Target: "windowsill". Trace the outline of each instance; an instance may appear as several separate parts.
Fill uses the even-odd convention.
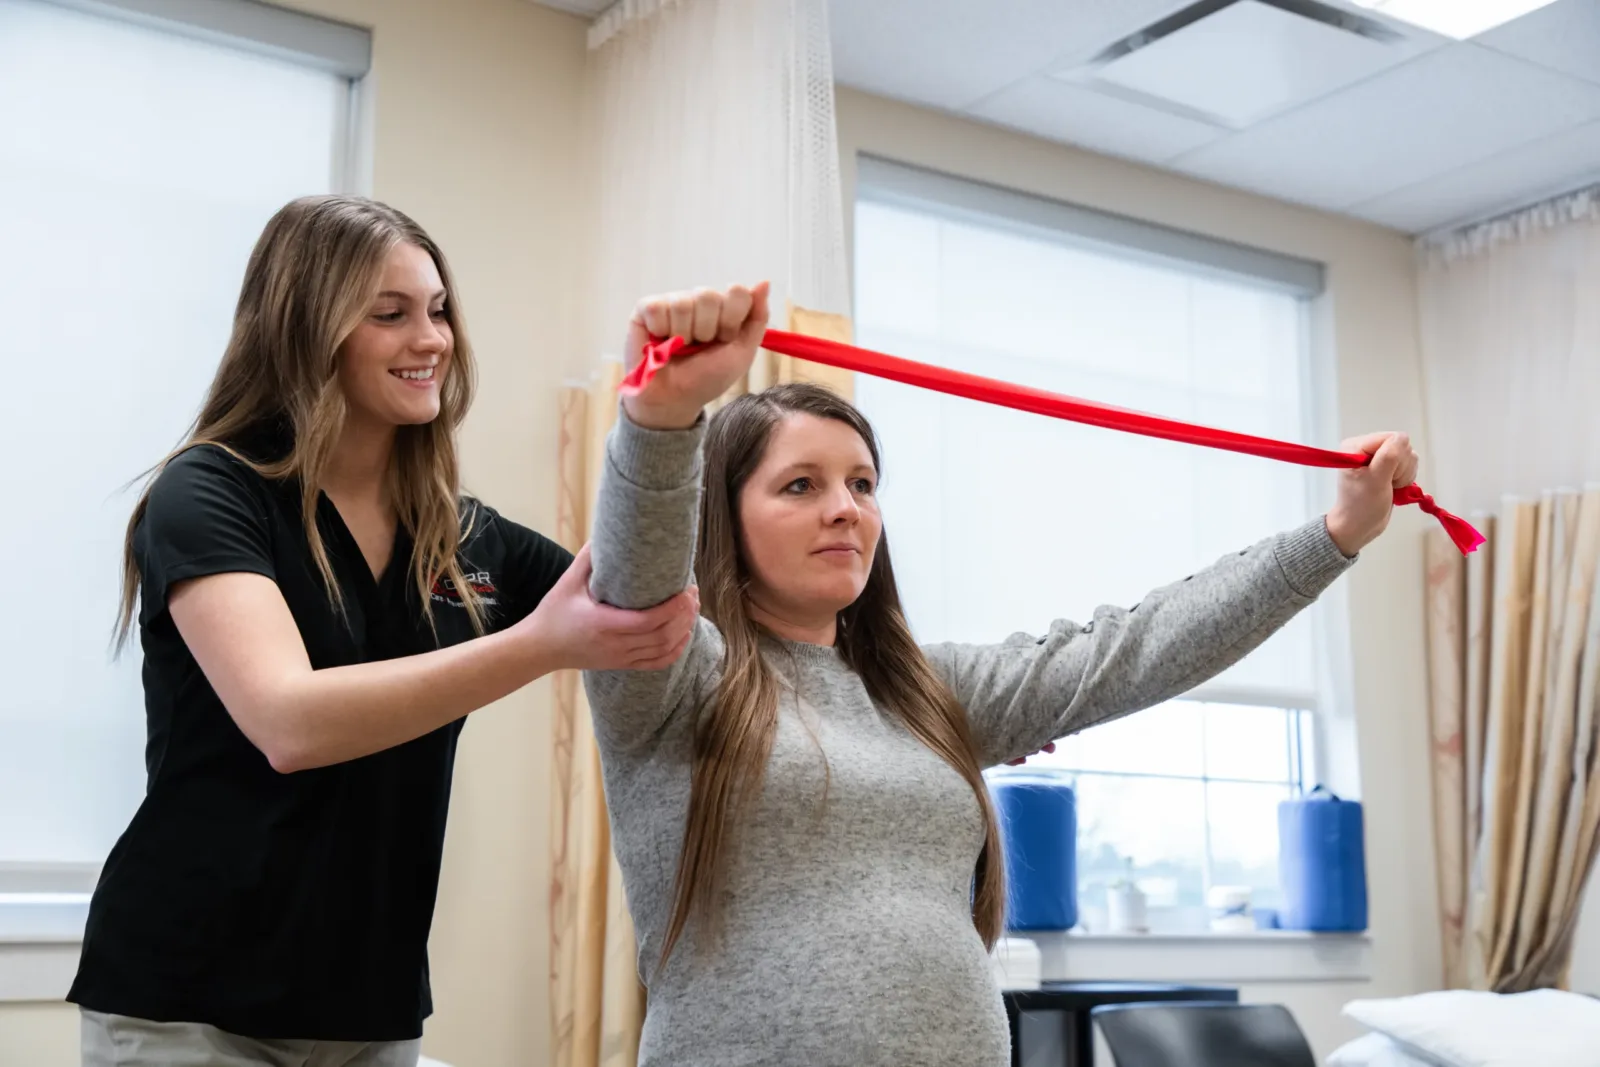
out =
[[[76,971],[88,908],[88,893],[0,893],[0,1002],[63,1001]]]
[[[1363,982],[1371,978],[1371,940],[1368,934],[1321,934],[1292,931],[1264,931],[1234,934],[1205,933],[1132,935],[1037,932],[1026,935],[1040,947],[1043,981],[1112,981],[1217,982],[1243,984]],[[0,1002],[63,1000],[76,970],[88,905],[88,894],[0,894]]]
[[[1042,979],[1048,981],[1136,981],[1249,984],[1282,983],[1365,982],[1371,978],[1371,937],[1367,934],[1323,934],[1295,931],[1263,931],[1233,934],[1209,933],[1130,935],[1039,932],[1024,934],[1040,947]]]

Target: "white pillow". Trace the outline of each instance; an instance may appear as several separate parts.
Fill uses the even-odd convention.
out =
[[[1413,1056],[1385,1035],[1378,1033],[1370,1033],[1336,1049],[1327,1060],[1325,1067],[1435,1067],[1438,1061],[1426,1060]]]
[[[1344,1006],[1345,1015],[1389,1038],[1412,1055],[1445,1067],[1600,1067],[1600,1000],[1553,989],[1510,995],[1470,991],[1446,991],[1388,1000],[1356,1000]]]

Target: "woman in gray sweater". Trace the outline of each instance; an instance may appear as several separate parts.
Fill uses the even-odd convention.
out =
[[[1008,1062],[1007,1025],[986,952],[1004,921],[999,838],[980,770],[1034,751],[1051,740],[1180,695],[1238,660],[1316,598],[1388,524],[1393,488],[1411,482],[1418,462],[1404,435],[1382,434],[1348,443],[1374,456],[1370,467],[1343,475],[1336,504],[1326,517],[1264,541],[1124,609],[1100,607],[1087,625],[1058,620],[1043,636],[1016,635],[999,644],[916,646],[900,607],[876,499],[879,460],[871,427],[846,401],[815,387],[789,384],[735,400],[706,422],[704,409],[747,371],[767,322],[765,285],[646,299],[632,321],[626,349],[636,360],[650,336],[679,335],[712,347],[668,364],[624,409],[608,444],[592,543],[594,598],[626,609],[657,605],[699,581],[702,615],[686,652],[667,670],[586,674],[619,863],[639,939],[639,971],[649,991],[641,1067],[784,1064],[854,1067],[999,1067]]]

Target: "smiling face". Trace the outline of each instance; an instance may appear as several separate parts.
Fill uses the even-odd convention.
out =
[[[418,245],[403,241],[393,246],[386,257],[376,295],[366,316],[338,349],[338,380],[353,417],[367,423],[390,427],[429,423],[440,414],[440,391],[450,369],[455,339],[447,311],[448,295],[434,259]]]
[[[757,613],[802,626],[824,626],[861,595],[869,576],[883,526],[875,494],[878,475],[870,449],[857,431],[845,422],[803,413],[790,413],[774,425],[761,461],[742,486],[738,499],[741,552],[748,577],[747,597]]]

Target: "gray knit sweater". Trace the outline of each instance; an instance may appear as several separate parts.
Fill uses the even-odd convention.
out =
[[[1006,1020],[987,956],[970,918],[968,889],[983,835],[977,801],[957,773],[876,708],[861,683],[830,648],[774,641],[767,662],[788,683],[761,797],[740,815],[740,846],[731,856],[719,941],[709,950],[692,923],[664,968],[658,966],[689,795],[694,711],[717,684],[723,652],[720,634],[702,617],[688,650],[671,669],[653,672],[591,672],[586,677],[611,819],[612,839],[638,935],[640,974],[649,991],[640,1067],[725,1067],[780,1064],[831,1067],[1000,1067],[1009,1062]],[[1065,735],[1180,695],[1235,662],[1300,611],[1350,565],[1318,521],[1255,546],[1148,596],[1133,609],[1099,608],[1088,625],[1058,620],[1043,636],[1016,635],[997,645],[930,645],[924,651],[968,711],[983,766],[996,765]],[[667,433],[638,428],[622,414],[608,444],[592,544],[594,597],[630,609],[660,603],[689,584],[696,537],[702,428]]]

